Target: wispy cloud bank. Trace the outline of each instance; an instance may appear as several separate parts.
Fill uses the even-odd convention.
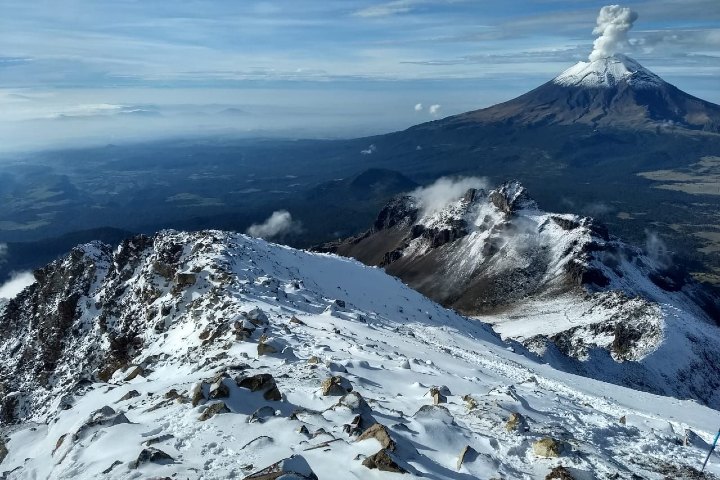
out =
[[[280,238],[293,233],[299,233],[302,229],[301,222],[293,220],[292,216],[287,210],[280,210],[272,213],[272,215],[261,224],[254,224],[248,228],[246,233],[253,237],[267,239]]]
[[[438,212],[453,202],[459,199],[471,188],[482,189],[487,189],[489,184],[487,179],[479,177],[461,177],[457,178],[449,177],[442,177],[426,187],[420,187],[413,191],[410,195],[416,198],[421,207],[421,215],[429,215]]]
[[[0,298],[10,299],[13,298],[25,288],[35,282],[35,279],[31,271],[24,271],[22,272],[12,272],[10,280],[0,286]]]

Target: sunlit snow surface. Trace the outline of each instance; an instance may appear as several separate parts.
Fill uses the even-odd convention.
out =
[[[614,87],[624,81],[635,87],[642,88],[652,88],[664,84],[662,79],[643,67],[633,59],[616,53],[614,56],[589,62],[580,62],[566,70],[554,79],[553,82],[564,86],[577,87],[604,88]]]
[[[691,402],[650,395],[554,370],[512,351],[522,348],[500,342],[486,325],[457,315],[437,305],[377,269],[334,256],[306,253],[233,234],[210,232],[191,234],[165,232],[154,241],[183,243],[182,271],[196,271],[197,283],[180,291],[152,271],[152,250],[136,270],[128,285],[152,284],[163,293],[152,304],[174,303],[175,309],[165,317],[166,331],[157,334],[152,327],[162,317],[148,316],[141,359],[157,355],[149,373],[124,382],[126,372],[117,372],[108,384],[93,384],[84,394],[73,397],[68,410],[59,409],[59,390],[45,394],[46,406],[37,407],[36,422],[5,430],[9,454],[0,467],[11,478],[171,478],[214,479],[240,478],[294,454],[303,456],[320,479],[406,478],[395,474],[366,469],[361,460],[381,449],[376,439],[358,442],[342,430],[356,414],[337,405],[339,398],[320,395],[321,380],[336,374],[346,377],[372,408],[372,416],[387,427],[397,443],[397,462],[416,477],[452,479],[490,478],[525,479],[544,478],[554,465],[568,466],[577,479],[630,478],[633,473],[649,479],[661,479],[688,466],[699,467],[706,451],[702,439],[687,447],[681,444],[688,428],[708,442],[720,424],[720,413]],[[171,388],[186,396],[194,385],[232,367],[248,365],[242,374],[272,373],[284,398],[274,402],[233,384],[225,401],[231,411],[200,422],[199,416],[215,399],[196,406],[164,398]],[[246,341],[237,341],[230,330],[204,345],[200,333],[238,319],[258,307],[270,318],[264,333],[279,353],[257,357],[260,328]],[[547,435],[566,442],[566,452],[558,459],[540,459],[533,454],[532,442]],[[130,422],[81,430],[91,413],[106,406],[124,414]],[[174,463],[129,466],[150,439],[159,439],[152,445],[173,457]],[[433,386],[448,386],[447,412],[415,415],[421,407],[432,403],[427,391]],[[529,432],[506,432],[505,421],[513,411],[527,416]],[[457,457],[467,444],[479,453],[476,459],[457,468]],[[271,406],[276,414],[262,422],[249,422],[252,414],[261,406]],[[86,342],[101,335],[93,325],[95,312],[88,308]],[[102,299],[104,265],[99,271],[90,300]],[[720,474],[720,458],[712,458],[708,470]],[[118,400],[133,389],[141,395],[122,402]],[[468,409],[464,396],[470,395],[478,405]],[[100,265],[102,254],[87,246],[87,255],[96,255]],[[318,366],[306,361],[315,355]],[[303,424],[310,434],[298,432]]]

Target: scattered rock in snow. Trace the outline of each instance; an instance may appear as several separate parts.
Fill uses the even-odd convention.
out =
[[[297,480],[298,478],[304,480],[318,480],[317,476],[312,470],[305,458],[299,455],[293,455],[250,475],[246,476],[243,480],[275,480],[280,479]]]
[[[225,398],[230,395],[230,391],[228,387],[222,379],[220,379],[210,385],[208,396],[209,399],[214,399]]]
[[[256,326],[260,326],[267,325],[269,322],[268,316],[259,308],[254,308],[246,314],[247,319]]]
[[[117,403],[131,399],[140,396],[140,393],[136,390],[130,390],[119,399],[116,403]]]
[[[231,412],[227,407],[224,402],[218,402],[210,405],[202,412],[199,418],[200,421],[205,421],[209,419],[218,414],[227,413]]]
[[[419,420],[438,420],[448,425],[454,424],[454,418],[448,409],[441,405],[422,405],[413,416],[415,418]]]
[[[281,346],[277,342],[270,339],[263,335],[258,342],[257,351],[258,356],[268,355],[272,354],[277,353],[281,350]]]
[[[133,365],[129,370],[123,379],[123,381],[127,382],[132,380],[141,375],[143,375],[144,371],[142,367],[138,365]]]
[[[469,410],[473,410],[477,408],[478,406],[478,402],[470,395],[466,395],[461,398],[466,402],[466,408]]]
[[[513,412],[509,417],[506,423],[505,427],[507,431],[512,432],[524,432],[529,430],[525,417],[521,414],[517,412]]]
[[[436,405],[447,403],[447,397],[441,393],[441,390],[437,387],[432,387],[429,392],[430,395],[433,401],[433,404]]]
[[[308,364],[316,364],[320,363],[320,359],[316,356],[311,356],[307,361]]]
[[[290,320],[289,322],[292,324],[301,325],[305,325],[305,323],[293,315]]]
[[[239,387],[248,388],[251,392],[263,391],[263,399],[271,401],[278,401],[282,399],[282,395],[277,386],[276,382],[271,374],[258,374],[253,376],[236,379],[236,383]]]
[[[379,423],[376,423],[368,428],[358,437],[357,442],[373,438],[379,442],[383,449],[391,451],[395,451],[396,447],[396,442],[391,437],[389,432],[385,426]]]
[[[352,384],[346,378],[339,376],[333,376],[324,380],[321,385],[321,392],[323,396],[341,396],[347,394],[353,390]]]
[[[105,406],[91,413],[89,420],[80,427],[73,436],[74,440],[82,439],[88,432],[103,427],[109,427],[125,423],[130,423],[126,416],[122,413],[116,413],[115,410],[108,406]]]
[[[205,398],[203,392],[203,383],[197,383],[192,386],[190,393],[190,397],[192,406],[194,407],[201,403]]]
[[[550,437],[545,437],[533,443],[533,451],[535,455],[539,457],[550,458],[559,457],[562,453],[563,449],[563,445],[561,442]]]
[[[122,464],[122,462],[117,460],[115,460],[109,467],[102,471],[102,475],[106,475],[112,471],[115,467]]]
[[[173,457],[161,450],[151,447],[141,450],[137,459],[129,464],[130,469],[137,469],[143,464],[149,463],[164,464],[173,463],[174,461]]]
[[[545,478],[545,480],[575,480],[571,473],[568,469],[561,465],[560,465],[553,468],[548,474]]]
[[[405,469],[398,465],[391,455],[387,450],[383,449],[375,454],[366,458],[362,463],[366,467],[370,469],[376,469],[383,471],[398,473],[408,473]]]
[[[275,416],[275,410],[271,407],[267,406],[263,406],[256,410],[251,416],[248,420],[248,423],[262,422],[266,418]]]
[[[464,463],[470,463],[474,461],[478,456],[478,452],[470,446],[466,445],[461,451],[458,457],[456,469],[459,470]]]
[[[693,446],[705,450],[709,448],[709,444],[703,440],[703,439],[690,429],[685,429],[684,434],[683,441],[683,445],[687,447],[688,446]]]

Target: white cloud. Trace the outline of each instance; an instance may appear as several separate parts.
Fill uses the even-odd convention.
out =
[[[453,202],[461,198],[470,188],[483,189],[487,189],[489,184],[486,179],[478,177],[462,177],[458,178],[442,177],[429,186],[416,188],[410,195],[417,199],[421,207],[421,213],[423,216],[432,214],[444,208]]]
[[[434,104],[429,107],[429,113],[432,115],[436,115],[438,114],[441,107],[442,106],[438,104]]]
[[[414,110],[417,112],[421,111],[423,110],[423,106],[422,103],[418,103],[414,106]]]
[[[377,151],[377,147],[373,144],[371,144],[368,148],[361,151],[360,153],[364,155],[370,155]]]
[[[21,272],[13,272],[10,279],[4,284],[0,286],[0,298],[10,299],[13,298],[25,288],[31,284],[35,283],[35,279],[31,271],[23,271]]]
[[[285,210],[279,210],[272,213],[272,215],[261,224],[254,224],[247,229],[246,233],[251,236],[266,239],[285,236],[287,234],[300,232],[302,228],[300,221],[294,221],[290,213]]]
[[[368,18],[380,17],[384,17],[399,14],[411,12],[415,4],[420,3],[418,0],[394,0],[389,2],[364,8],[355,12],[356,16]]]

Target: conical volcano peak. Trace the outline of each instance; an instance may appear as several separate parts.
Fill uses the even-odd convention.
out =
[[[553,83],[569,87],[600,88],[612,88],[624,83],[637,88],[655,88],[665,83],[661,78],[645,68],[632,58],[620,54],[616,54],[611,56],[588,62],[579,62],[556,77]]]

